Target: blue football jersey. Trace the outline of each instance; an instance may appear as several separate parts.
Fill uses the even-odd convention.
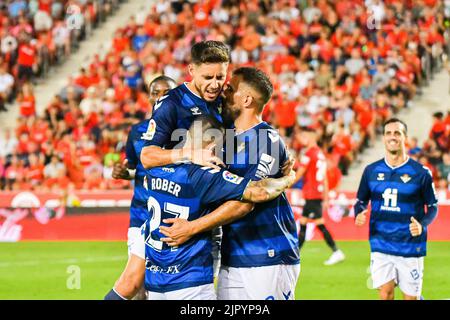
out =
[[[219,201],[240,200],[250,179],[240,177],[225,170],[217,170],[190,164],[183,164],[149,169],[143,181],[143,186],[148,192],[148,199],[147,203],[151,218],[143,225],[141,230],[145,240],[146,273],[145,278],[145,286],[147,290],[158,292],[164,292],[211,283],[213,282],[213,262],[211,232],[206,232],[195,236],[185,243],[175,248],[170,247],[160,240],[164,235],[159,231],[159,227],[168,225],[162,220],[177,217],[189,220],[194,220],[208,213],[208,206]]]
[[[140,160],[141,151],[144,146],[146,140],[144,140],[147,133],[152,128],[149,128],[149,120],[145,120],[132,126],[127,139],[126,148],[126,157],[128,161],[128,166],[133,169],[136,169],[134,184],[134,191],[130,209],[130,222],[129,227],[141,227],[142,225],[149,217],[147,207],[147,195],[146,191],[143,187],[143,178],[145,175],[145,170]]]
[[[213,102],[207,102],[195,94],[187,87],[185,83],[167,92],[169,93],[162,97],[156,102],[150,124],[149,130],[146,136],[146,141],[145,146],[159,146],[167,149],[171,149],[181,142],[182,142],[185,136],[186,132],[190,127],[195,118],[199,116],[210,116],[222,123],[222,119],[220,112],[221,99],[219,98]],[[175,130],[180,128],[181,131]]]
[[[255,205],[255,209],[243,218],[223,227],[223,234],[221,252],[223,265],[233,267],[255,267],[282,264],[296,264],[300,262],[298,246],[298,235],[293,213],[285,194],[283,194],[271,201]],[[236,136],[233,147],[226,145],[226,162],[230,171],[240,176],[253,180],[260,180],[268,177],[273,178],[278,178],[282,176],[280,168],[288,158],[286,148],[278,132],[263,121],[256,126]]]
[[[418,257],[426,255],[427,228],[424,227],[421,236],[413,237],[410,232],[409,225],[413,216],[418,222],[425,216],[425,206],[435,205],[437,203],[432,176],[430,170],[412,159],[408,159],[403,165],[393,168],[386,163],[385,158],[368,165],[364,171],[357,194],[356,212],[360,212],[371,201],[371,209],[369,231],[369,239],[372,252],[377,252],[406,257]]]

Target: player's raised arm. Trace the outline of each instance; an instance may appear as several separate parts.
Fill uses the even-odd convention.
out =
[[[166,146],[175,146],[183,132],[177,132],[177,117],[176,110],[177,106],[167,99],[157,102],[158,108],[156,108],[153,116],[149,124],[148,130],[141,139],[146,140],[145,146],[141,152],[140,159],[145,169],[177,163],[190,162],[203,166],[207,166],[218,170],[223,163],[219,158],[215,156],[213,148],[205,149],[195,149],[188,147],[169,149],[165,149]],[[188,131],[184,129],[184,134]]]
[[[256,203],[269,201],[279,196],[283,191],[289,187],[294,183],[296,179],[296,175],[295,171],[292,171],[287,175],[277,179],[273,178],[250,182],[246,189],[244,193],[243,200],[245,200]]]
[[[278,196],[295,181],[295,172],[291,171],[288,175],[276,179],[272,178],[256,181],[252,181],[230,174],[238,181],[244,181],[245,189],[242,189],[242,200],[247,200],[252,202],[230,201],[226,202],[209,214],[192,221],[177,218],[171,219],[166,219],[164,223],[172,223],[171,227],[160,226],[160,231],[168,238],[162,238],[161,240],[171,246],[175,246],[180,245],[190,239],[196,234],[208,231],[220,226],[228,224],[243,217],[253,210],[254,206],[253,202],[260,202],[270,201]],[[214,196],[214,192],[209,192],[205,194],[205,201],[213,202],[218,200],[209,196]],[[212,183],[209,186],[205,183],[209,190],[219,185]],[[220,193],[225,194],[227,189],[219,187]]]

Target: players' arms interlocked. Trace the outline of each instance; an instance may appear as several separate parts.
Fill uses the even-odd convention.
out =
[[[163,166],[175,163],[191,162],[201,166],[205,166],[220,170],[220,166],[224,166],[224,165],[221,159],[214,155],[214,146],[211,146],[205,149],[198,149],[186,148],[167,150],[169,149],[163,149],[157,146],[149,146],[142,149],[140,159],[145,169],[148,169],[154,167]]]
[[[251,181],[247,186],[243,195],[243,200],[253,202],[249,203],[237,201],[229,201],[225,203],[211,213],[193,221],[188,221],[184,219],[175,218],[162,220],[165,223],[172,223],[171,227],[160,226],[160,232],[167,237],[160,240],[165,242],[170,246],[177,246],[187,241],[196,234],[208,231],[220,226],[228,224],[243,217],[254,209],[253,201],[256,203],[269,201],[279,196],[283,191],[294,183],[295,179],[295,172],[291,170],[287,175],[277,179],[271,178],[258,181]],[[291,169],[291,166],[284,166],[285,170]]]
[[[264,202],[272,200],[279,196],[284,190],[292,185],[296,178],[296,174],[292,170],[289,174],[278,179],[272,178],[256,181],[251,181],[248,185],[244,192],[243,200],[256,203]]]

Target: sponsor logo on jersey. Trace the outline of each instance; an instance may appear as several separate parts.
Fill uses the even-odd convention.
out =
[[[380,207],[381,210],[393,212],[401,212],[401,208],[397,206],[398,200],[398,189],[394,188],[388,188],[383,192],[382,196],[384,200],[384,204]]]
[[[409,182],[411,179],[411,177],[407,174],[405,174],[401,176],[400,179],[405,183]]]
[[[151,261],[148,259],[146,259],[146,269],[153,273],[159,273],[172,274],[176,274],[180,273],[180,264],[178,265],[169,266],[164,268],[160,266],[152,264],[151,265]]]
[[[175,171],[175,169],[171,168],[164,167],[161,169],[165,172],[170,173],[174,173]]]
[[[378,173],[377,180],[380,181],[384,181],[385,178],[384,173]]]
[[[228,171],[224,171],[223,174],[223,176],[224,180],[228,181],[228,182],[236,184],[240,184],[242,182],[243,178],[238,176],[237,175],[232,173]]]
[[[142,140],[152,140],[156,132],[156,128],[157,128],[156,122],[152,119],[151,119],[148,126],[147,130],[141,137]]]

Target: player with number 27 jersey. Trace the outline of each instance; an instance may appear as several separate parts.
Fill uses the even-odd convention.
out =
[[[131,249],[132,253],[146,260],[145,286],[149,293],[149,298],[159,298],[158,293],[162,294],[172,291],[205,285],[213,283],[213,262],[211,236],[210,232],[198,234],[180,247],[170,247],[159,239],[165,236],[159,232],[160,225],[166,225],[164,219],[179,217],[183,219],[194,220],[209,212],[208,205],[219,201],[240,200],[250,179],[244,179],[224,170],[217,170],[190,164],[162,166],[148,170],[143,182],[144,188],[148,190],[148,207],[151,217],[142,227],[141,232],[145,240],[145,246],[142,238],[136,246]],[[214,295],[204,299],[215,299]]]

